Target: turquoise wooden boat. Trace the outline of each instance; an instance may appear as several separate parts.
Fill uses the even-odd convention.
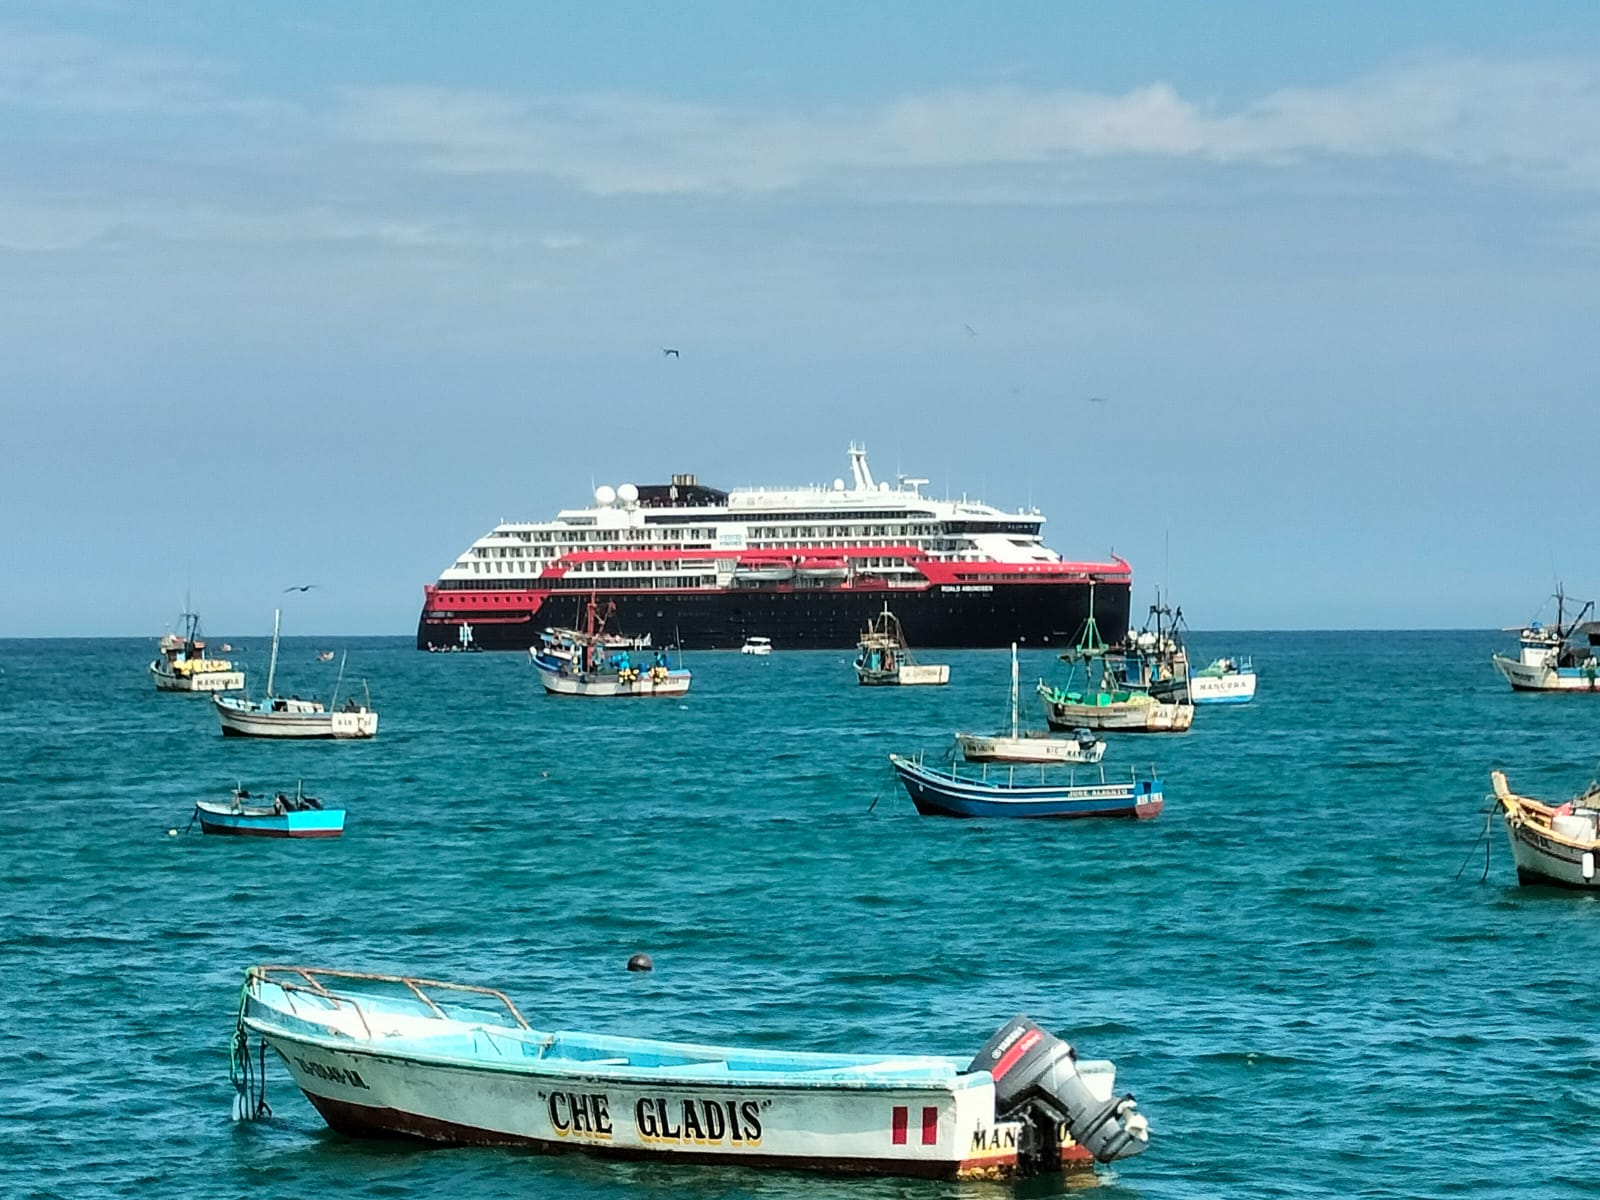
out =
[[[346,810],[324,808],[319,800],[307,797],[298,786],[293,796],[280,792],[273,797],[253,796],[243,788],[235,790],[230,800],[226,803],[197,801],[195,816],[205,834],[283,838],[321,838],[342,836],[345,822]]]

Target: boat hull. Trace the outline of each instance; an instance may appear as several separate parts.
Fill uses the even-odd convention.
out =
[[[149,668],[157,690],[162,691],[208,694],[226,691],[242,691],[246,685],[243,671],[220,671],[179,674],[161,670],[158,662]]]
[[[542,685],[548,694],[596,697],[666,698],[685,695],[691,686],[692,672],[682,669],[668,671],[664,679],[653,679],[647,669],[631,682],[624,682],[614,674],[584,675],[564,671],[537,657],[534,661]]]
[[[1254,698],[1256,687],[1256,676],[1252,671],[1221,676],[1194,675],[1188,682],[1187,696],[1191,705],[1217,704],[1245,704]]]
[[[1104,818],[1152,819],[1160,814],[1164,801],[1160,780],[1131,780],[1125,783],[1101,783],[1086,785],[1058,785],[1028,782],[1035,773],[1026,771],[1020,783],[1014,770],[1007,771],[1004,779],[965,780],[924,768],[918,763],[890,755],[896,773],[920,815],[971,818],[990,817],[1045,819]]]
[[[1600,670],[1586,666],[1557,668],[1545,665],[1528,664],[1496,653],[1491,661],[1515,691],[1574,691],[1593,692],[1600,691]]]
[[[199,804],[196,814],[203,833],[210,835],[299,839],[339,837],[343,834],[345,811],[341,809],[304,810],[283,813],[261,814],[218,812]]]
[[[915,630],[918,648],[1004,648],[1014,640],[1028,647],[1070,644],[1089,612],[1091,585],[1086,581],[935,585],[923,588],[766,586],[744,589],[595,591],[600,605],[615,604],[618,627],[651,635],[655,645],[680,645],[690,649],[738,649],[750,635],[764,635],[788,649],[843,649],[855,647],[862,629],[890,602],[907,627]],[[524,651],[535,644],[548,618],[539,618],[540,609],[571,601],[572,591],[470,592],[429,587],[417,630],[417,649],[457,647],[462,622],[472,625],[475,643],[487,649]],[[1093,586],[1093,609],[1100,626],[1112,641],[1126,635],[1131,586],[1125,577],[1098,580]]]
[[[945,664],[909,664],[887,671],[857,668],[858,683],[863,686],[938,686],[947,685],[949,680],[949,666]]]
[[[1046,700],[1044,705],[1047,722],[1051,729],[1065,731],[1086,728],[1097,731],[1162,733],[1187,731],[1192,725],[1194,709],[1192,705],[1152,701],[1148,703],[1130,703],[1118,702],[1102,705],[1093,705]]]
[[[214,702],[224,736],[308,740],[346,740],[373,738],[377,731],[378,715],[370,710],[322,712],[280,712],[266,711],[245,702],[230,702],[222,697],[215,697]]]
[[[1080,744],[1076,739],[1056,738],[1045,736],[973,735],[958,733],[956,739],[964,758],[970,762],[1005,762],[1031,764],[1092,764],[1100,762],[1105,752],[1105,741],[1098,740],[1087,746]]]

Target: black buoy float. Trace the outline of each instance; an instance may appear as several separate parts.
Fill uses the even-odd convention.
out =
[[[627,960],[627,970],[631,972],[649,972],[653,970],[653,961],[648,954],[636,953]]]

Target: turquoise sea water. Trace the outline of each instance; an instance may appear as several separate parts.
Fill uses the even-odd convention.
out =
[[[808,1049],[973,1052],[1011,1013],[1025,1011],[1093,1057],[1111,1057],[1154,1126],[1150,1152],[1097,1176],[1101,1197],[1594,1195],[1599,1053],[1591,1024],[1600,912],[1592,898],[1518,887],[1498,823],[1485,884],[1480,834],[1491,765],[1529,794],[1567,795],[1591,779],[1600,749],[1600,697],[1513,695],[1487,663],[1505,634],[1450,633],[1194,635],[1196,654],[1254,653],[1262,691],[1252,706],[1203,709],[1189,735],[1114,739],[1106,769],[1159,765],[1168,807],[1156,822],[970,823],[918,817],[890,777],[888,752],[941,748],[951,729],[999,726],[1010,667],[1005,652],[949,653],[950,687],[901,691],[856,688],[845,652],[689,655],[695,686],[684,704],[545,698],[524,655],[419,655],[401,638],[351,642],[350,673],[368,678],[383,725],[373,743],[278,745],[222,739],[206,699],[155,693],[144,671],[154,641],[0,641],[0,1197],[570,1197],[1001,1197],[1011,1189],[667,1166],[346,1140],[327,1131],[275,1061],[268,1064],[269,1121],[231,1124],[226,1049],[243,968],[264,960],[401,971],[505,987],[536,1025]],[[196,799],[303,779],[309,791],[350,810],[346,837],[326,843],[257,843],[181,834]],[[279,672],[284,689],[325,690],[333,675],[306,638],[286,640]],[[259,690],[267,639],[242,655]],[[1022,675],[1059,674],[1049,654],[1033,653]],[[622,969],[635,950],[655,956],[653,975]],[[1032,1197],[1070,1188],[1054,1179],[1022,1187]]]

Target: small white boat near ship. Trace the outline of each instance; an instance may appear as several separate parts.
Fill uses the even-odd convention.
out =
[[[1017,647],[1014,642],[1011,648],[1010,733],[981,735],[958,732],[955,737],[964,758],[969,762],[1062,763],[1099,763],[1105,753],[1105,742],[1088,729],[1078,730],[1074,738],[1054,737],[1045,731],[1019,729],[1019,675]]]
[[[370,708],[370,700],[362,704],[350,697],[342,707],[330,711],[343,678],[344,664],[342,660],[329,707],[313,699],[303,699],[297,696],[279,697],[274,694],[276,665],[279,651],[280,610],[275,610],[273,639],[265,697],[260,701],[217,695],[213,700],[224,736],[290,739],[362,739],[376,736],[379,716]]]
[[[149,669],[157,690],[196,693],[211,693],[244,689],[245,685],[244,671],[235,669],[231,661],[207,657],[198,614],[187,611],[181,614],[182,632],[165,634],[159,641],[159,656],[150,665]]]
[[[1248,702],[1254,698],[1256,690],[1256,675],[1250,658],[1221,657],[1216,659],[1206,667],[1190,674],[1188,684],[1188,697],[1191,704],[1238,704]]]
[[[1583,622],[1594,606],[1594,601],[1585,602],[1574,621],[1566,622],[1564,590],[1558,587],[1556,621],[1552,627],[1535,620],[1520,629],[1520,655],[1515,659],[1496,653],[1490,660],[1516,691],[1600,691],[1600,622]],[[1572,640],[1577,633],[1586,634],[1587,646],[1575,645]]]
[[[1600,785],[1593,784],[1583,793],[1562,804],[1553,805],[1511,793],[1503,771],[1492,771],[1493,798],[1502,814],[1520,884],[1554,886],[1590,890],[1600,889],[1596,868],[1600,844]]]
[[[919,664],[913,656],[899,621],[886,604],[881,613],[870,621],[858,644],[858,653],[854,665],[859,684],[863,686],[936,686],[949,684],[949,668],[948,664]]]
[[[252,1036],[279,1054],[296,1084],[332,1129],[349,1136],[404,1137],[446,1144],[508,1146],[671,1162],[958,1179],[993,1179],[1054,1173],[1137,1155],[1148,1145],[1148,1125],[1131,1096],[1117,1096],[1113,1064],[1077,1058],[1073,1047],[1020,1016],[1004,1025],[971,1060],[927,1054],[853,1055],[676,1043],[532,1028],[509,998],[493,989],[410,978],[302,967],[256,966],[246,973],[232,1047],[237,1117],[264,1114],[264,1083],[257,1071]]]
[[[773,649],[771,639],[763,636],[748,636],[740,648],[740,653],[748,655],[765,656],[771,654]]]

